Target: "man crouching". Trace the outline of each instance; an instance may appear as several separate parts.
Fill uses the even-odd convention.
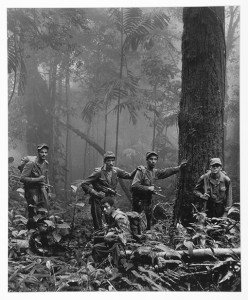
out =
[[[106,197],[101,200],[103,210],[107,217],[106,219],[108,223],[105,231],[103,236],[95,236],[94,241],[95,245],[93,246],[92,255],[93,258],[96,263],[100,263],[106,258],[107,258],[109,254],[112,256],[114,266],[119,266],[121,254],[121,251],[125,250],[124,246],[126,245],[128,239],[131,239],[131,234],[130,225],[128,217],[125,213],[120,210],[115,208],[114,201],[113,197]]]

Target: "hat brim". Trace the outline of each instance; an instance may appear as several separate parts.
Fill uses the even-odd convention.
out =
[[[45,148],[49,150],[49,147],[44,145],[45,146],[39,147],[37,147],[37,150],[41,150],[41,149]]]

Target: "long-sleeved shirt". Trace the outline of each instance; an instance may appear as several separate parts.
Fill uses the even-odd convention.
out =
[[[162,169],[157,169],[149,170],[147,167],[141,166],[139,167],[138,167],[131,186],[132,192],[132,196],[133,200],[143,200],[149,202],[151,201],[152,197],[152,193],[153,192],[149,191],[149,187],[155,184],[155,181],[166,178],[172,175],[177,173],[179,171],[180,167],[174,167]]]
[[[203,196],[205,192],[210,195],[209,199],[207,200],[217,203],[221,203],[228,207],[232,205],[233,200],[232,199],[232,192],[231,181],[229,177],[222,172],[220,172],[218,177],[216,179],[212,177],[211,172],[207,172],[199,178],[194,190],[194,194],[199,197]]]
[[[38,163],[38,159],[37,157],[32,161],[28,161],[25,165],[23,169],[21,174],[20,181],[23,182],[25,187],[36,187],[40,186],[40,183],[39,182],[35,182],[31,179],[41,177],[39,176],[44,175],[45,177],[44,183],[49,184],[48,173],[48,163],[46,160],[41,164]]]
[[[83,190],[87,193],[91,195],[91,197],[94,197],[94,191],[101,192],[105,192],[106,194],[106,188],[109,188],[115,191],[117,187],[118,179],[118,178],[127,179],[132,179],[134,176],[136,170],[130,173],[123,170],[119,168],[115,167],[109,172],[107,172],[105,168],[103,167],[95,169],[95,170],[89,177],[84,180],[83,181],[81,185]]]

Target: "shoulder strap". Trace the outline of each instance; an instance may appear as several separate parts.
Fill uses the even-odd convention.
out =
[[[141,165],[137,167],[137,170],[140,170],[144,175],[146,171],[146,167],[142,165]]]

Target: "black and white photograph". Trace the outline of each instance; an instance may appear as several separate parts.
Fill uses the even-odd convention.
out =
[[[145,5],[122,5],[113,1],[110,6],[79,5],[70,7],[70,2],[60,7],[37,6],[6,6],[6,31],[4,35],[6,55],[6,95],[2,101],[7,108],[7,153],[3,160],[8,161],[6,187],[5,233],[7,238],[4,263],[7,267],[5,292],[10,294],[37,292],[45,298],[47,292],[128,292],[133,296],[133,292],[219,292],[234,292],[238,296],[246,289],[241,264],[241,230],[244,235],[246,227],[241,225],[241,208],[246,199],[241,196],[241,185],[248,185],[240,177],[241,154],[240,113],[240,49],[242,4],[214,5],[191,5],[185,1],[185,6],[175,6],[173,2]],[[242,263],[246,252],[242,244]]]

